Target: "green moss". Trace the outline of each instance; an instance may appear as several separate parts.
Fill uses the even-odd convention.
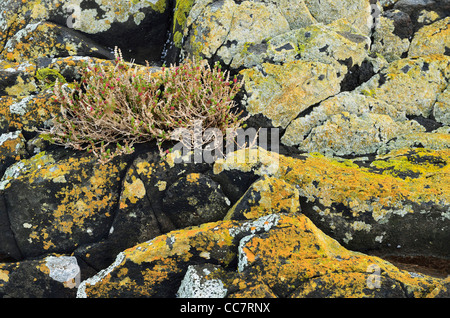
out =
[[[44,69],[39,69],[36,73],[36,79],[46,88],[50,88],[54,86],[57,78],[60,83],[66,83],[66,80],[63,75],[62,75],[57,71],[53,69],[47,68],[42,68]]]

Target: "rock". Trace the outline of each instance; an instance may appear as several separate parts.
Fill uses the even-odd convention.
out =
[[[2,52],[2,57],[8,60],[21,63],[41,57],[60,57],[76,55],[86,55],[103,58],[112,58],[113,54],[109,51],[97,45],[92,41],[70,29],[48,22],[37,22],[39,23],[29,24],[21,30],[8,39]]]
[[[28,258],[52,252],[59,253],[71,252],[81,245],[99,241],[109,232],[114,216],[114,210],[118,202],[121,171],[126,167],[126,163],[119,160],[103,165],[99,165],[94,156],[86,156],[77,157],[72,153],[64,158],[63,154],[56,155],[49,153],[42,152],[29,159],[24,159],[9,167],[0,182],[0,188],[4,197],[6,211],[1,212],[7,214],[10,222],[10,227],[23,258]],[[5,247],[1,245],[0,249],[13,256],[15,251],[7,252]],[[2,233],[2,235],[10,236],[10,233]],[[4,244],[1,238],[0,245]]]
[[[425,130],[418,122],[407,120],[404,112],[379,99],[374,98],[364,91],[365,95],[354,92],[343,92],[322,102],[304,117],[300,117],[291,122],[281,140],[284,145],[291,146],[298,145],[298,149],[303,152],[317,152],[333,156],[347,156],[351,155],[360,156],[376,153],[381,147],[394,138],[410,133],[419,132]]]
[[[99,3],[92,0],[79,0],[57,4],[51,0],[37,1],[33,0],[25,2],[7,1],[2,2],[0,9],[2,13],[2,24],[0,24],[0,43],[5,42],[20,30],[31,25],[47,21],[71,29],[80,37],[86,37],[102,46],[112,48],[116,45],[124,49],[124,55],[128,57],[130,53],[141,62],[145,62],[145,59],[159,61],[166,39],[169,20],[169,6],[167,0],[149,1],[135,1],[117,0]],[[146,29],[145,35],[139,31]]]
[[[406,57],[410,46],[410,39],[413,33],[412,24],[408,15],[398,10],[389,11],[379,18],[379,22],[374,31],[373,36],[373,42],[371,47],[371,51],[381,55],[389,62]]]
[[[445,89],[450,78],[450,57],[439,54],[434,54],[415,58],[408,58],[397,60],[391,63],[368,81],[357,88],[357,91],[383,101],[395,107],[400,111],[405,111],[407,116],[422,116],[426,118],[431,114],[433,106],[437,98]],[[403,102],[406,100],[410,101],[407,103]]]
[[[354,1],[339,5],[339,11],[336,4],[331,1],[321,2],[300,0],[292,2],[280,0],[275,3],[243,1],[239,2],[228,0],[218,3],[204,0],[192,2],[181,2],[177,7],[181,12],[177,13],[178,20],[175,36],[175,44],[183,48],[185,55],[193,55],[213,61],[221,61],[232,69],[249,68],[260,63],[261,55],[266,51],[269,41],[275,37],[296,29],[319,23],[327,25],[338,20],[346,20],[348,25],[354,25],[352,29],[362,36],[368,36],[371,26],[369,22],[371,11],[369,1],[364,0]],[[185,23],[184,29],[180,26]]]
[[[0,263],[0,297],[5,298],[74,298],[76,294],[76,281],[75,283],[76,274],[72,276],[73,273],[68,272],[67,280],[63,281],[56,279],[65,275],[59,275],[57,276],[51,275],[59,272],[53,259],[59,259],[64,260],[63,266],[73,265],[78,266],[77,262],[66,256],[49,256],[43,259],[30,260],[12,263]],[[71,263],[63,258],[71,259]]]
[[[177,293],[177,298],[223,298],[227,295],[227,290],[224,286],[222,281],[218,279],[208,279],[207,276],[221,268],[221,267],[206,263],[201,265],[189,265],[185,275],[181,283]]]
[[[256,148],[245,154],[238,152],[216,162],[214,168],[215,173],[220,173],[225,170],[253,171],[258,176],[267,175],[278,178],[296,186],[300,195],[301,211],[326,233],[348,248],[360,251],[380,250],[389,253],[410,253],[448,258],[449,252],[447,246],[450,224],[449,211],[448,174],[448,149],[434,151],[421,148],[395,150],[385,156],[378,156],[375,161],[352,161],[312,154],[299,158],[287,157]],[[244,155],[245,160],[235,160]]]
[[[431,54],[444,54],[450,56],[450,17],[447,17],[431,24],[423,27],[415,33],[414,37],[411,42],[411,46],[407,56],[411,57],[420,56]]]
[[[7,167],[16,162],[22,159],[28,155],[24,138],[20,131],[15,132],[7,133],[0,135],[0,172],[2,176]]]
[[[175,297],[188,266],[196,258],[197,262],[212,263],[225,267],[235,259],[237,246],[239,239],[248,234],[266,230],[274,225],[278,220],[277,216],[272,215],[267,217],[241,224],[237,221],[222,221],[203,224],[199,226],[170,232],[164,235],[159,236],[147,242],[139,244],[118,254],[116,260],[107,268],[96,275],[82,282],[77,293],[77,297]]]
[[[0,97],[0,113],[2,120],[0,120],[0,131],[3,132],[19,130],[27,137],[34,135],[41,129],[50,127],[53,116],[59,113],[60,107],[56,102],[51,99],[54,93],[45,91],[34,95],[24,96],[20,97],[6,96]]]
[[[28,62],[25,62],[21,64],[2,60],[0,63],[0,96],[7,95],[18,97],[25,97],[35,93],[38,91],[37,83],[36,82],[34,76],[36,69],[35,65]]]
[[[443,289],[442,280],[420,275],[414,275],[402,270],[379,258],[347,250],[334,240],[324,234],[303,214],[272,214],[254,220],[240,221],[221,221],[172,232],[123,251],[110,266],[98,274],[83,281],[78,288],[77,297],[105,297],[200,297],[298,297],[302,296],[341,297],[359,296],[364,297],[427,297],[431,292]],[[231,264],[237,258],[237,265]],[[350,287],[342,282],[350,282]]]
[[[195,3],[191,10],[187,19],[184,35],[185,39],[183,47],[187,54],[213,60],[219,59],[232,68],[237,68],[241,66],[245,57],[245,46],[251,45],[264,47],[264,44],[269,38],[290,30],[289,24],[275,4],[260,2],[243,1],[242,3],[236,3],[231,0],[226,0],[222,2],[200,1]]]
[[[225,196],[220,187],[221,186],[207,176],[197,173],[192,173],[180,178],[167,188],[163,201],[163,208],[165,212],[175,225],[180,228],[216,221],[223,219],[229,207],[230,203],[229,199]]]
[[[281,213],[300,212],[299,195],[297,188],[290,184],[276,178],[262,176],[262,178],[254,183],[232,208],[228,211],[227,216],[223,219],[228,220],[238,220],[255,219],[265,215],[277,213]]]
[[[436,121],[445,125],[450,125],[450,86],[449,86],[438,96],[433,108],[433,115]]]
[[[260,114],[270,120],[273,127],[280,127],[284,128],[302,112],[306,110],[311,106],[329,97],[338,93],[340,89],[340,80],[336,70],[331,65],[318,62],[294,61],[279,65],[265,63],[260,67],[256,67],[241,71],[244,78],[244,87],[247,98],[244,98],[245,108],[249,115],[254,116]]]
[[[367,56],[367,52],[370,45],[370,39],[360,34],[358,29],[349,24],[344,18],[328,25],[316,24],[284,33],[273,38],[267,42],[267,49],[261,57],[261,62],[264,61],[282,64],[289,61],[302,60],[327,64],[331,64],[343,77],[356,66],[360,66]],[[247,49],[251,52],[251,46]],[[252,60],[258,60],[252,57]]]
[[[426,19],[424,21],[423,17],[431,14],[435,16],[433,19],[434,20],[447,17],[450,9],[450,1],[446,0],[400,0],[395,3],[393,8],[404,12],[408,14],[411,18],[415,27],[415,31],[419,30],[424,24],[428,23]]]

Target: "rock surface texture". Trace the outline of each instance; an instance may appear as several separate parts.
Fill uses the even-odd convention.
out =
[[[274,298],[333,297],[418,298],[450,298],[450,1],[292,0],[256,1],[218,0],[72,0],[43,0],[23,1],[5,0],[0,2],[0,297],[110,298],[117,297]],[[220,65],[245,82],[235,99],[246,117],[247,129],[276,129],[278,137],[269,148],[259,144],[250,149],[235,149],[213,162],[197,162],[175,151],[162,159],[155,143],[138,144],[136,151],[101,165],[92,154],[53,145],[39,135],[62,110],[51,89],[56,80],[70,83],[80,80],[78,72],[85,62],[111,65],[115,45],[122,49],[125,59],[152,66],[177,63],[192,57]],[[420,265],[406,261],[421,259]]]

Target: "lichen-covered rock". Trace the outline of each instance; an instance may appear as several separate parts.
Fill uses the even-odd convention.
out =
[[[252,116],[261,115],[270,120],[273,127],[280,127],[284,128],[302,112],[311,106],[339,92],[341,78],[339,78],[337,70],[331,65],[318,62],[300,61],[294,61],[279,65],[264,63],[259,67],[243,70],[242,72],[244,79],[245,93],[247,97],[245,100],[245,110]]]
[[[27,258],[53,252],[61,253],[72,252],[78,246],[98,241],[108,233],[114,216],[114,210],[118,203],[121,171],[126,167],[126,163],[119,160],[101,166],[93,156],[84,156],[78,157],[70,154],[64,158],[64,153],[56,154],[43,152],[30,158],[19,161],[7,169],[0,183],[0,189],[4,198],[6,210],[0,212],[8,215],[10,229],[13,233],[22,258]],[[8,233],[1,233],[0,235],[8,235]],[[0,239],[0,246],[4,240]],[[3,245],[0,250],[5,251]]]
[[[236,221],[222,221],[203,224],[199,226],[170,232],[121,252],[110,266],[96,275],[82,282],[78,290],[78,297],[175,297],[184,275],[189,265],[195,260],[196,263],[212,263],[225,267],[235,260],[238,242],[241,238],[252,233],[266,231],[276,224],[279,218],[276,214],[243,223]]]
[[[449,126],[450,124],[450,86],[449,86],[438,96],[433,108],[433,115],[436,121],[445,125]]]
[[[111,265],[94,276],[83,281],[78,288],[78,297],[236,297],[302,297],[307,296],[334,297],[424,297],[437,294],[445,288],[442,280],[402,271],[389,263],[378,258],[347,250],[337,242],[320,231],[306,216],[299,214],[272,214],[254,220],[240,221],[222,221],[171,232],[126,250],[119,254]]]
[[[2,57],[10,61],[21,63],[41,57],[57,57],[77,55],[88,55],[103,58],[112,58],[113,54],[109,51],[97,45],[80,34],[78,34],[72,30],[49,22],[37,22],[39,23],[29,24],[21,30],[8,39],[2,52]]]
[[[11,62],[4,60],[0,60],[0,96],[7,95],[21,97],[36,93],[38,89],[34,76],[36,69],[35,65],[31,63],[27,62],[22,63],[22,64]]]
[[[2,132],[20,130],[24,133],[35,133],[44,128],[48,128],[54,115],[58,114],[60,111],[60,106],[52,99],[53,93],[50,91],[43,91],[33,95],[17,97],[7,95],[0,97],[0,131]]]
[[[281,140],[286,146],[297,146],[301,152],[318,152],[329,155],[342,156],[355,155],[360,156],[375,153],[384,145],[391,140],[405,134],[425,131],[423,127],[415,121],[408,120],[403,110],[399,110],[382,100],[373,98],[368,94],[362,94],[355,92],[343,92],[322,102],[307,115],[296,119],[288,126]]]
[[[357,88],[357,91],[383,101],[393,106],[400,111],[404,111],[408,116],[422,116],[427,119],[432,111],[436,99],[446,88],[450,79],[450,56],[446,56],[441,54],[432,54],[415,58],[408,58],[397,60],[391,63],[368,81]]]
[[[229,208],[230,202],[221,189],[220,185],[207,176],[197,173],[191,173],[181,177],[167,188],[163,200],[163,207],[164,211],[176,226],[180,228],[221,220],[225,215]]]
[[[275,3],[260,1],[255,2],[251,1],[236,2],[229,0],[218,3],[204,0],[192,2],[188,1],[177,1],[177,7],[181,12],[176,13],[178,24],[175,36],[175,44],[182,48],[187,55],[193,55],[212,60],[220,60],[233,69],[244,67],[248,68],[260,63],[262,58],[270,59],[270,56],[266,56],[267,43],[274,37],[296,29],[319,23],[328,24],[333,23],[337,20],[346,20],[357,33],[367,36],[371,28],[370,17],[371,11],[369,1],[362,0],[336,4],[333,0],[324,2],[298,0],[294,1],[276,1]],[[181,23],[180,19],[185,21],[184,28],[179,27]]]
[[[450,222],[450,193],[447,185],[450,177],[448,163],[450,154],[448,149],[434,151],[421,148],[394,150],[385,156],[380,156],[366,168],[367,162],[333,159],[318,155],[311,155],[296,159],[269,152],[256,148],[244,153],[240,150],[224,159],[216,161],[214,171],[219,174],[225,170],[253,171],[256,175],[268,175],[279,178],[296,186],[300,194],[302,211],[324,231],[349,248],[362,251],[377,249],[392,253],[411,253],[441,257],[449,257],[448,245]]]
[[[159,60],[166,40],[166,31],[169,20],[169,6],[167,0],[150,1],[146,0],[138,1],[119,0],[109,1],[80,0],[66,1],[43,0],[23,1],[8,1],[0,3],[0,43],[6,46],[6,41],[25,28],[31,27],[35,24],[46,21],[53,22],[60,26],[67,27],[76,31],[78,35],[85,34],[92,40],[106,47],[112,47],[116,45],[123,48],[128,48],[124,54],[133,53],[142,63],[145,59],[154,60]],[[148,31],[144,33],[140,32],[143,28]]]
[[[410,16],[412,21],[414,25],[415,32],[425,25],[433,22],[439,19],[448,17],[448,13],[450,9],[450,1],[446,0],[435,1],[409,0],[399,0],[395,2],[393,8],[404,12]]]
[[[27,156],[26,142],[21,132],[16,130],[15,132],[7,133],[0,135],[0,173],[3,174],[7,167],[16,162],[22,159]]]
[[[401,58],[408,53],[410,45],[410,38],[413,33],[412,23],[408,14],[395,10],[386,12],[383,16],[379,16],[379,21],[373,33],[373,42],[370,51],[381,55],[390,62]]]
[[[69,273],[70,264],[75,270],[78,265],[76,260],[72,257],[57,255],[50,255],[44,258],[11,263],[0,263],[0,297],[5,298],[74,298],[76,294],[77,280],[81,280],[81,275],[77,278],[76,273]],[[61,269],[58,273],[57,265],[54,260],[61,260]],[[65,278],[64,275],[53,275],[56,274],[62,274],[65,270],[69,275]],[[64,277],[61,282],[60,277]]]
[[[415,33],[414,37],[411,42],[411,46],[408,53],[409,57],[421,56],[431,54],[443,54],[450,55],[450,17],[447,17],[431,24],[423,27]]]
[[[209,59],[219,59],[232,68],[237,68],[244,64],[245,55],[245,47],[251,44],[255,46],[264,44],[269,38],[290,30],[289,23],[280,12],[276,5],[271,3],[244,1],[239,4],[231,0],[226,0],[222,2],[199,1],[194,4],[187,19],[187,23],[185,31],[186,41],[185,39],[184,48],[188,54]]]
[[[238,220],[255,219],[265,215],[277,213],[293,213],[300,212],[299,192],[296,187],[282,180],[274,178],[263,176],[260,180],[256,181],[239,200],[228,212],[224,220]]]
[[[247,53],[255,63],[258,61],[257,55],[260,54],[260,61],[268,61],[272,63],[278,63],[282,64],[289,61],[300,60],[320,62],[333,65],[335,69],[339,71],[340,76],[345,76],[354,66],[360,66],[365,59],[370,45],[370,38],[360,34],[358,29],[351,25],[344,19],[342,19],[328,25],[318,24],[311,25],[303,28],[293,30],[274,37],[267,42],[267,49],[254,52],[251,45],[248,46]]]

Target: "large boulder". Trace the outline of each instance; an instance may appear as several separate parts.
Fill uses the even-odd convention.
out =
[[[95,157],[87,155],[78,157],[71,153],[67,154],[61,153],[55,154],[42,152],[28,159],[22,160],[9,167],[1,179],[0,188],[5,202],[0,213],[3,219],[6,214],[9,221],[9,230],[0,234],[9,239],[0,239],[0,252],[17,259],[29,258],[48,253],[69,253],[74,251],[78,246],[98,241],[108,233],[114,217],[115,208],[118,204],[121,175],[126,166],[126,162],[115,161],[105,165],[100,165]],[[13,246],[8,243],[12,233],[18,248],[13,250]],[[16,255],[19,249],[21,255]]]
[[[391,264],[376,257],[350,251],[323,233],[304,214],[271,214],[253,220],[241,221],[222,221],[206,224],[196,227],[171,232],[121,252],[112,264],[96,275],[84,280],[78,288],[77,296],[90,298],[105,297],[280,297],[423,297],[430,295],[438,296],[446,288],[442,280],[422,275],[416,275],[400,270]]]
[[[316,153],[297,158],[289,157],[266,151],[260,148],[255,148],[245,153],[240,150],[224,159],[216,161],[213,172],[219,174],[227,170],[251,171],[258,176],[267,175],[281,179],[297,187],[300,195],[301,211],[326,233],[350,249],[362,251],[379,251],[406,255],[409,253],[447,258],[450,256],[448,245],[450,229],[450,199],[447,184],[449,180],[449,153],[448,148],[441,150],[429,150],[422,148],[396,149],[386,155],[380,155],[373,161],[367,158],[353,161],[326,157]]]
[[[338,20],[344,20],[363,36],[368,36],[372,27],[371,16],[371,7],[369,1],[365,0],[339,2],[331,1],[305,1],[301,0],[268,2],[262,1],[247,1],[237,2],[230,0],[215,2],[206,0],[202,1],[187,2],[190,4],[181,6],[181,1],[177,2],[176,25],[174,29],[175,44],[183,49],[185,55],[194,55],[214,61],[220,61],[234,69],[245,67],[252,67],[255,63],[254,55],[259,55],[266,50],[267,44],[272,38],[292,30],[319,23],[326,25]]]
[[[154,1],[131,1],[121,0],[107,1],[81,0],[57,2],[50,0],[42,1],[28,1],[24,2],[10,1],[3,1],[0,5],[1,22],[0,27],[0,41],[5,47],[11,37],[16,37],[23,32],[37,24],[46,21],[56,23],[59,27],[63,26],[73,30],[64,29],[63,32],[71,34],[77,39],[81,39],[84,45],[84,38],[99,44],[98,51],[91,52],[87,55],[96,56],[104,50],[104,54],[111,53],[111,49],[116,45],[124,49],[125,56],[131,55],[140,62],[149,61],[160,61],[167,35],[167,29],[170,17],[170,10],[168,1],[164,0]]]

